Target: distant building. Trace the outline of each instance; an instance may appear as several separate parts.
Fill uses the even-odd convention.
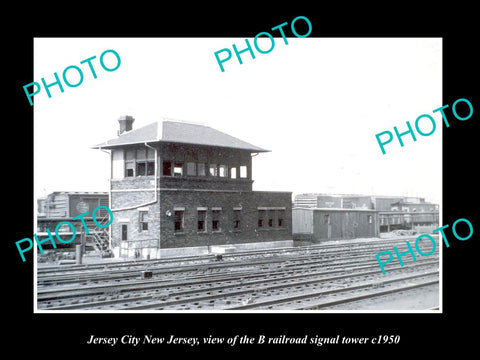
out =
[[[433,212],[439,210],[438,204],[429,203],[424,201],[413,201],[410,199],[402,199],[397,202],[392,203],[390,210],[394,211],[415,212]]]
[[[56,191],[58,192],[53,192],[44,197],[37,199],[37,218],[42,220],[46,218],[58,218],[60,219],[71,218],[86,212],[91,214],[96,207],[101,206],[108,206],[108,192],[90,192],[68,191]],[[99,215],[101,211],[106,215],[106,211],[99,209]]]
[[[390,211],[394,205],[400,202],[415,203],[425,203],[425,198],[398,196],[359,195],[357,194],[331,194],[309,193],[305,193],[296,195],[294,201],[294,207],[334,208],[365,209],[369,209],[381,211]]]
[[[294,207],[309,208],[314,208],[318,207],[318,201],[320,194],[310,193],[305,193],[301,194],[296,194],[293,204]],[[332,207],[341,208],[341,197],[333,195],[329,195],[324,198],[322,207]],[[326,204],[326,202],[331,202],[331,206]]]
[[[377,198],[372,196],[364,196],[360,195],[352,196],[344,195],[346,196],[342,196],[342,208],[349,209],[376,209],[376,204]]]
[[[294,237],[298,238],[296,225],[298,224],[296,217],[301,215],[302,211],[295,211],[296,208],[329,209],[342,209],[373,210],[377,211],[377,217],[375,223],[380,232],[386,232],[397,229],[414,229],[420,227],[430,227],[438,225],[439,221],[439,208],[437,204],[426,202],[424,198],[416,197],[394,196],[361,195],[345,194],[327,194],[312,193],[308,194],[297,194],[294,201],[293,221],[295,225],[293,229]],[[339,212],[336,219],[347,226],[350,226],[347,221],[339,218],[341,216],[347,216],[348,212]],[[354,233],[354,229],[350,228],[345,233]],[[315,217],[310,216],[315,221]]]
[[[361,238],[378,237],[379,233],[378,218],[378,211],[373,210],[355,209],[311,208],[293,208],[292,213],[292,228],[294,240],[306,240],[316,242],[341,239],[348,239]]]
[[[343,206],[343,201],[342,197],[337,195],[337,196],[333,195],[329,196],[330,195],[326,195],[324,196],[318,196],[316,200],[316,208],[342,208]]]
[[[93,148],[110,151],[111,162],[110,197],[114,219],[111,225],[112,246],[120,256],[139,256],[152,258],[180,255],[206,253],[215,248],[256,248],[292,245],[291,218],[291,192],[252,191],[252,155],[268,151],[206,126],[184,122],[170,121],[157,122],[133,130],[134,117],[128,116],[119,118],[120,128],[117,137]]]
[[[108,192],[57,191],[51,193],[44,197],[37,199],[37,229],[36,234],[40,240],[48,237],[47,228],[52,233],[55,243],[58,248],[69,248],[81,243],[82,233],[84,234],[85,244],[93,246],[98,251],[106,250],[109,244],[108,233],[96,225],[93,220],[92,213],[99,206],[109,206]],[[55,235],[56,226],[63,222],[69,222],[75,227],[76,235],[73,241],[66,244],[59,242]],[[63,239],[69,239],[73,236],[73,232],[70,226],[63,224],[58,227],[58,232]],[[100,208],[95,215],[98,222],[102,219],[108,219],[108,214],[107,210]],[[90,234],[87,234],[82,223],[79,219],[73,221],[73,218],[84,213],[88,213],[88,215],[83,217]],[[49,241],[42,244],[42,248],[48,249],[53,247]]]
[[[389,231],[397,229],[415,229],[419,227],[437,227],[439,224],[439,206],[436,204],[426,202],[422,199],[406,198],[391,204],[391,207],[389,211],[383,211],[379,213],[380,217],[380,231]]]

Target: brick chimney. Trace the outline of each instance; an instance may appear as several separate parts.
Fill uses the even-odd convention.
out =
[[[118,132],[118,135],[120,135],[125,132],[128,131],[132,130],[132,125],[135,119],[132,116],[127,115],[119,117],[118,121],[120,125],[120,128]]]

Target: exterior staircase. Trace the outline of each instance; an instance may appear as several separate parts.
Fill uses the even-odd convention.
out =
[[[98,226],[94,223],[92,223],[92,226],[88,228],[89,233],[86,237],[86,243],[90,245],[94,248],[96,253],[103,257],[111,256],[112,252],[110,248],[110,235],[107,227],[102,228]],[[100,225],[104,225],[109,222],[109,218],[108,214],[99,220],[97,220]]]

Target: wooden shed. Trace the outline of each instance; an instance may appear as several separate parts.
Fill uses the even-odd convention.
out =
[[[292,208],[292,231],[294,240],[308,240],[316,242],[323,241],[345,239],[379,237],[378,211],[374,210],[360,209],[344,209],[322,208]]]

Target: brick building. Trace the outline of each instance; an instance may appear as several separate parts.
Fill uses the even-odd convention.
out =
[[[111,226],[111,237],[112,247],[119,256],[155,258],[169,256],[208,253],[214,248],[259,248],[292,245],[291,216],[291,192],[252,191],[252,155],[267,151],[209,127],[185,122],[171,121],[156,122],[137,129],[133,129],[134,118],[130,116],[119,117],[120,129],[116,138],[94,147],[109,152],[111,161],[110,198],[110,208],[115,216]]]

